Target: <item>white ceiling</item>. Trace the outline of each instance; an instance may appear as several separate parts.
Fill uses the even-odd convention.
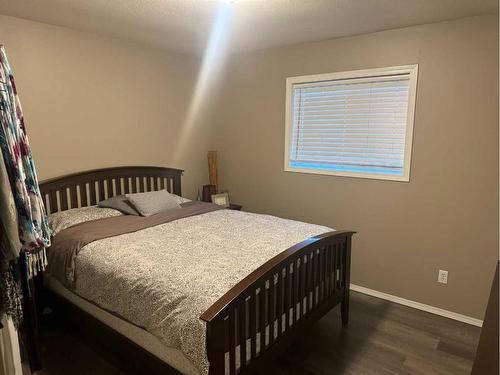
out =
[[[217,9],[227,2],[233,8],[231,33],[231,51],[243,51],[331,38],[454,19],[498,11],[498,0],[223,0],[36,0],[0,0],[0,14],[8,15],[136,41],[179,51],[199,54],[203,52]]]

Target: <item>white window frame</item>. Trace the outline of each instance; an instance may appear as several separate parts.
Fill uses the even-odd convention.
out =
[[[285,147],[284,170],[291,172],[338,176],[409,182],[410,178],[410,173],[412,150],[416,95],[418,68],[418,64],[410,65],[350,71],[321,74],[290,77],[286,78],[286,110]],[[291,136],[293,129],[293,108],[292,104],[293,98],[293,84],[315,83],[326,81],[397,75],[398,74],[409,74],[409,85],[407,119],[405,141],[403,176],[341,171],[335,171],[324,169],[300,168],[290,166],[290,148]]]

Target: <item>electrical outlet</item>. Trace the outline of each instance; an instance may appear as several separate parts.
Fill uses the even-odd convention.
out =
[[[448,271],[444,270],[439,270],[438,276],[438,280],[436,280],[440,283],[447,284],[448,276]]]

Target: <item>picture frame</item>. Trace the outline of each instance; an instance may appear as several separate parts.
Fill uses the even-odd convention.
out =
[[[229,207],[230,205],[228,193],[221,193],[219,194],[212,194],[211,197],[212,203],[218,205],[225,207]]]

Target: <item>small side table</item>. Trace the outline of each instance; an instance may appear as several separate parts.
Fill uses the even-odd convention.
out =
[[[238,211],[242,209],[242,205],[241,205],[230,203],[229,207],[226,208],[233,210],[238,210]]]

